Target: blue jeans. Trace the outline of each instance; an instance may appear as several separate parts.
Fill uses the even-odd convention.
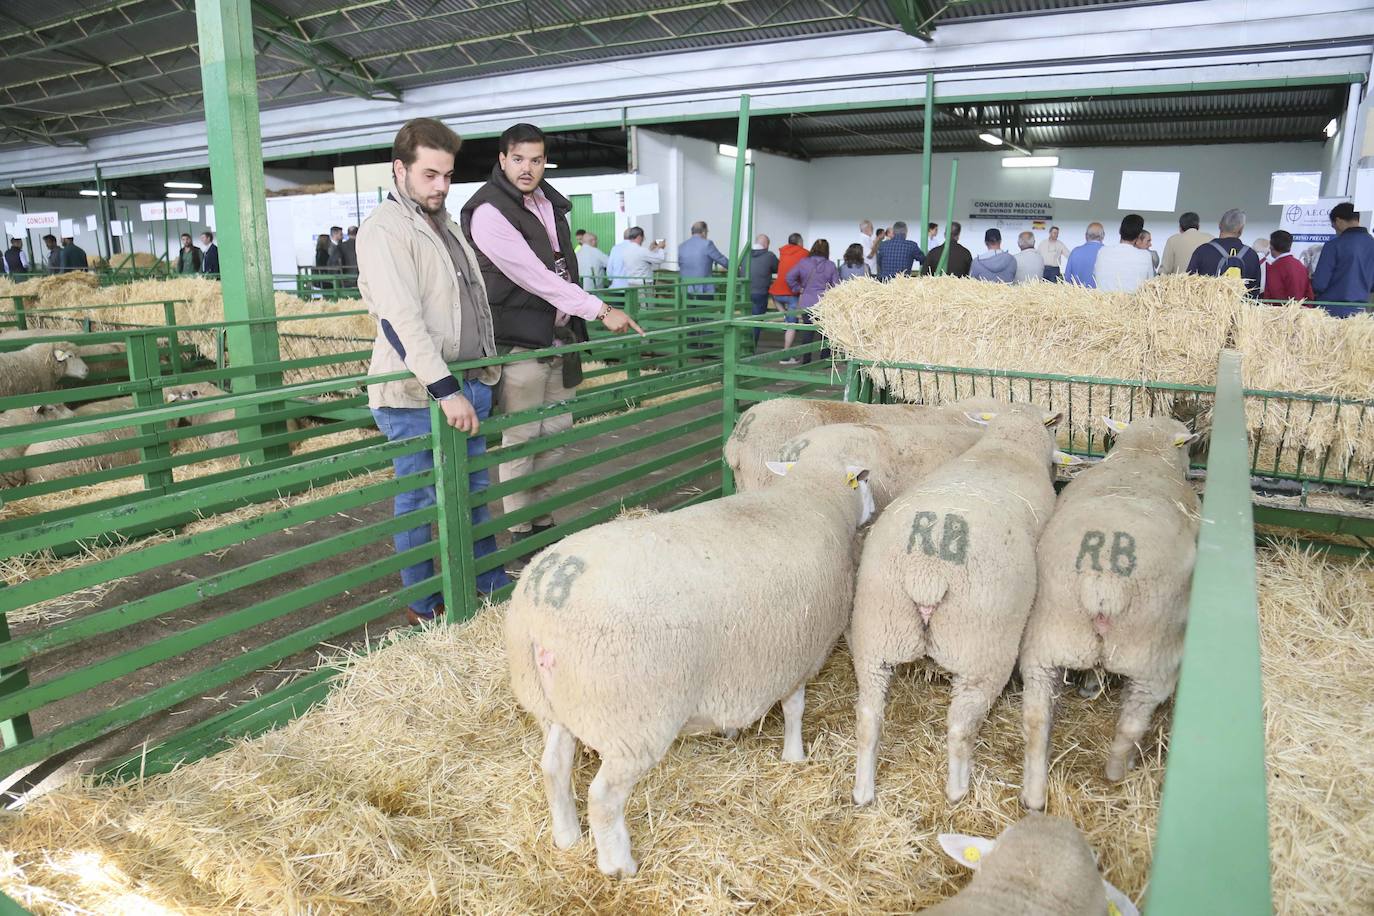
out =
[[[375,408],[372,412],[379,428],[390,441],[431,434],[429,408]],[[436,506],[436,488],[429,486],[399,494],[394,499],[394,514],[398,516]],[[463,394],[472,404],[479,419],[487,419],[492,409],[492,391],[489,385],[473,380],[462,382]],[[426,450],[394,459],[395,474],[399,478],[433,469],[433,450]],[[394,535],[395,550],[401,552],[430,542],[432,538],[431,524],[423,525]],[[504,569],[499,566],[477,575],[476,590],[487,595],[511,582]],[[401,570],[402,585],[409,586],[434,576],[434,563],[430,558]],[[442,595],[437,592],[411,603],[410,607],[422,617],[432,617],[436,607],[443,602]],[[473,493],[483,490],[489,485],[489,470],[484,468],[469,474],[469,485]],[[496,551],[497,545],[493,535],[474,542],[474,557],[480,558]],[[467,439],[468,456],[473,457],[485,454],[485,438],[479,435]],[[477,525],[490,520],[489,508],[482,504],[471,511],[472,524]]]
[[[1364,313],[1367,310],[1353,305],[1324,305],[1320,307],[1333,317],[1342,318],[1350,318]]]
[[[785,315],[784,322],[790,324],[794,324],[799,322],[797,311],[799,296],[793,295],[789,296],[775,296],[773,297],[780,308],[784,311]]]
[[[766,314],[769,296],[769,294],[765,291],[761,293],[751,293],[750,296],[752,307],[751,312],[751,316],[755,317]],[[761,332],[760,328],[753,329],[753,341],[756,348],[757,346]]]

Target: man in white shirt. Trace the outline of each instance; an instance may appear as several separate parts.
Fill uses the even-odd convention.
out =
[[[1036,251],[1034,234],[1029,231],[1022,231],[1018,237],[1018,244],[1019,250],[1015,256],[1016,266],[1015,284],[1031,283],[1041,281],[1044,277],[1045,264],[1041,255]]]
[[[644,230],[636,226],[625,230],[624,240],[613,247],[608,259],[607,274],[611,279],[610,288],[614,289],[635,286],[642,286],[652,283],[654,268],[665,260],[664,246],[655,241],[646,248]]]
[[[1148,251],[1136,247],[1136,243],[1144,228],[1144,219],[1136,214],[1128,214],[1122,221],[1119,232],[1120,242],[1115,246],[1104,246],[1097,256],[1094,271],[1095,288],[1105,291],[1133,292],[1144,282],[1154,275],[1153,261]]]
[[[594,233],[585,232],[579,247],[574,251],[583,288],[589,292],[604,288],[606,283],[608,256],[598,248],[598,238]]]
[[[1061,279],[1061,271],[1064,261],[1068,257],[1070,250],[1066,244],[1059,240],[1059,227],[1051,226],[1047,239],[1040,243],[1037,249],[1044,263],[1043,278],[1048,281],[1055,282]]]
[[[869,255],[873,251],[874,237],[874,228],[871,220],[865,219],[859,222],[859,236],[854,240],[853,244],[859,244],[863,253],[865,262],[869,266],[869,276],[876,276],[876,259]],[[838,253],[843,254],[842,248]]]

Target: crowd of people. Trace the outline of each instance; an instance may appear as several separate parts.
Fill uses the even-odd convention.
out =
[[[314,262],[314,274],[356,274],[358,270],[356,242],[359,226],[348,227],[347,235],[342,227],[332,226],[328,232],[317,235]]]
[[[180,247],[176,256],[176,272],[180,274],[218,274],[220,270],[218,252],[213,233],[207,230],[200,235],[201,246],[196,247],[190,234],[184,232],[180,237]],[[56,235],[46,234],[41,238],[46,250],[42,265],[43,272],[54,273],[89,270],[90,266],[86,251],[76,244],[73,237],[63,237],[59,246]],[[5,275],[20,276],[36,272],[30,263],[21,238],[10,239],[10,247],[6,249],[1,261]]]

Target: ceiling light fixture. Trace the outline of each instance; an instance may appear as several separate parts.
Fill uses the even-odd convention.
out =
[[[184,199],[189,200],[196,199],[199,195],[194,193],[176,192],[168,192],[165,198],[172,199]]]
[[[1324,134],[1328,139],[1334,137],[1338,130],[1338,123],[1336,118],[1332,118],[1326,125],[1324,128]]]
[[[1058,167],[1060,159],[1056,156],[1024,156],[1020,157],[1006,157],[1001,160],[1002,167],[1011,168]]]
[[[725,144],[718,144],[718,154],[724,157],[731,158],[736,158],[738,154],[737,146]],[[746,162],[752,162],[752,149],[746,149]]]
[[[199,190],[203,189],[204,185],[198,182],[172,181],[164,182],[164,188],[171,189]]]
[[[111,190],[102,192],[96,189],[80,189],[78,193],[82,196],[89,197],[94,197],[105,196],[110,197],[117,196],[117,192]]]
[[[979,139],[993,146],[1002,146],[1004,142],[1003,138],[989,132],[983,132],[979,134]]]

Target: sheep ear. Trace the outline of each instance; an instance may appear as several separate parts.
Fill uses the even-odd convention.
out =
[[[1194,433],[1190,435],[1180,435],[1176,436],[1173,443],[1175,447],[1183,447],[1197,441],[1200,437],[1200,433]]]
[[[940,834],[937,839],[942,849],[953,859],[969,869],[976,870],[980,867],[982,860],[996,846],[996,841],[962,834]]]
[[[794,462],[770,461],[765,462],[768,469],[778,476],[786,476],[795,463]]]
[[[1128,896],[1104,879],[1103,883],[1107,901],[1107,916],[1139,916],[1139,910]]]
[[[1058,412],[1054,413],[1046,412],[1043,417],[1043,423],[1046,428],[1054,428],[1058,426],[1062,420],[1063,414]]]
[[[65,362],[71,355],[70,351],[58,348],[53,351],[54,358],[59,362]]]
[[[1084,460],[1078,456],[1067,453],[1056,449],[1053,452],[1053,463],[1059,466],[1071,466],[1084,464]]]
[[[1100,418],[1106,427],[1111,431],[1118,433],[1124,432],[1130,425],[1126,422],[1120,421],[1108,416],[1101,416]]]
[[[860,481],[867,481],[869,474],[869,469],[857,466],[847,466],[847,481],[851,489],[858,489]]]
[[[970,412],[965,412],[966,418],[976,424],[986,426],[997,414],[993,412],[985,412],[978,413]]]

